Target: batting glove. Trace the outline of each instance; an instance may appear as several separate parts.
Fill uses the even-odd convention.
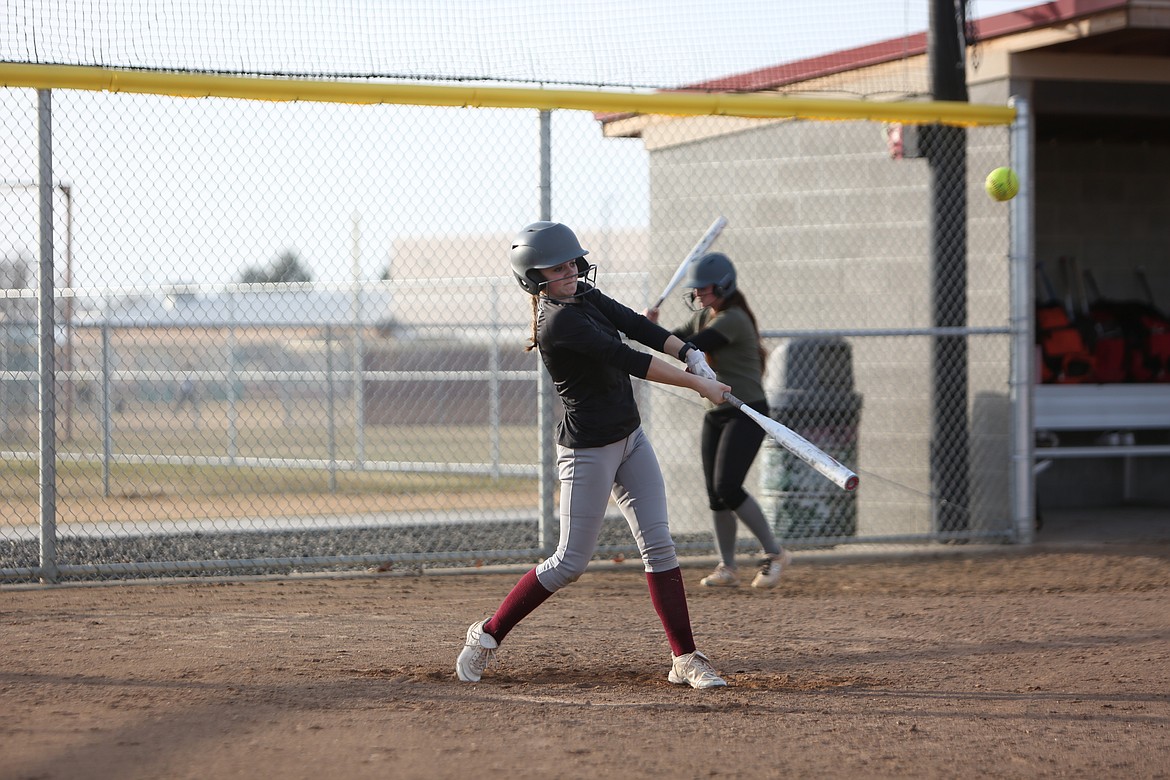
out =
[[[704,353],[697,349],[691,349],[686,353],[685,358],[687,365],[687,371],[703,378],[712,380],[716,380],[716,374],[707,362],[705,358]]]

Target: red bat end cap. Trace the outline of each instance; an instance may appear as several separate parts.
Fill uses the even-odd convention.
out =
[[[847,480],[843,488],[847,491],[852,491],[856,489],[859,483],[859,479],[855,474],[847,479]]]

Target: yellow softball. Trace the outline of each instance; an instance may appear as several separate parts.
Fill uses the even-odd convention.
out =
[[[1018,176],[1011,167],[999,167],[992,171],[985,180],[985,188],[990,197],[997,201],[1007,201],[1014,197],[1019,191],[1019,183]]]

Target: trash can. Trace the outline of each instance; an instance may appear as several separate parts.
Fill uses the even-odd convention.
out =
[[[843,338],[825,338],[795,339],[770,359],[769,380],[771,416],[849,468],[856,469],[861,396],[854,392],[851,347]],[[767,437],[762,448],[760,503],[781,542],[808,541],[812,544],[832,545],[841,537],[855,536],[857,532],[856,492],[842,490],[782,446]],[[773,380],[782,374],[778,387]]]

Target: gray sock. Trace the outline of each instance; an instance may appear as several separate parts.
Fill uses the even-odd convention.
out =
[[[771,528],[761,509],[755,499],[749,495],[734,512],[745,524],[761,543],[765,552],[772,555],[777,555],[780,551],[780,547],[776,540]]]
[[[713,513],[716,546],[721,560],[726,567],[735,568],[736,539],[737,535],[737,521],[734,513],[729,510],[718,510]]]

